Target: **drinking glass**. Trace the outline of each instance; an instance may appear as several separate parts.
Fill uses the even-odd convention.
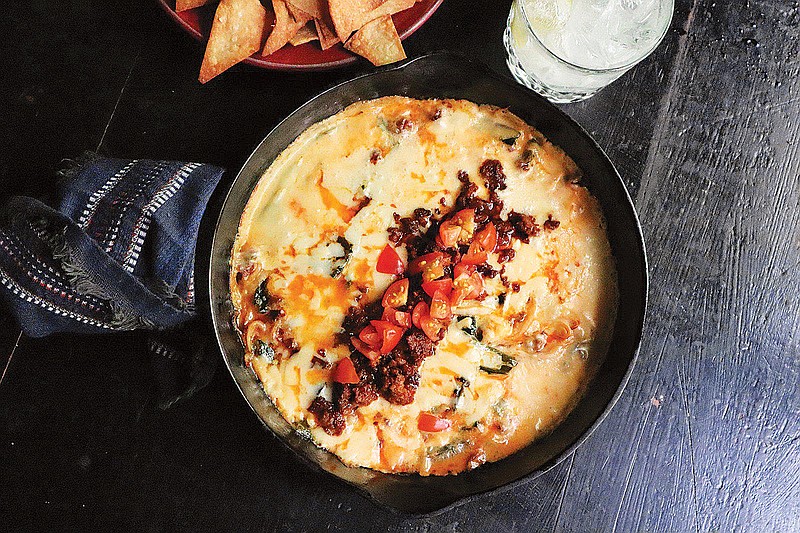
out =
[[[562,103],[586,99],[619,77],[650,54],[659,44],[669,28],[674,8],[674,0],[513,0],[504,39],[509,69],[516,80],[555,102]]]

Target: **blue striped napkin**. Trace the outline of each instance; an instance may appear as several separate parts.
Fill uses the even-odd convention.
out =
[[[199,225],[209,199],[223,173],[223,169],[206,164],[163,161],[110,159],[90,155],[83,158],[64,173],[55,208],[29,197],[11,197],[0,209],[0,295],[26,335],[40,337],[56,333],[97,333],[140,329],[162,331],[184,324],[194,316],[194,257]],[[169,347],[161,334],[150,339],[151,351],[176,361],[183,357]]]

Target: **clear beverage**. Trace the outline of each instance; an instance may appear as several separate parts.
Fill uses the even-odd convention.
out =
[[[517,80],[555,102],[572,102],[587,98],[619,77],[651,53],[663,38],[670,24],[674,8],[674,0],[514,0],[504,36],[509,69]]]

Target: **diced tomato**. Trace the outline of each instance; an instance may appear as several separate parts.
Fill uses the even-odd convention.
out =
[[[484,228],[475,235],[474,242],[477,242],[483,250],[489,253],[494,252],[497,246],[498,238],[496,228],[492,222],[489,222]]]
[[[487,252],[481,249],[479,243],[473,242],[469,247],[468,252],[462,257],[461,262],[468,265],[476,265],[481,264],[487,261],[488,257]]]
[[[422,283],[422,288],[425,293],[432,297],[434,296],[435,292],[440,291],[449,297],[453,289],[453,281],[449,278],[443,278],[438,280],[429,281]]]
[[[436,291],[433,296],[429,309],[429,313],[432,318],[439,320],[446,320],[452,317],[452,313],[450,309],[450,302],[448,296],[441,291]]]
[[[447,222],[451,225],[458,227],[460,231],[456,238],[458,244],[464,244],[468,243],[472,240],[476,225],[475,222],[475,213],[473,209],[463,209],[451,217]]]
[[[405,329],[387,321],[383,321],[371,320],[370,325],[374,327],[382,337],[382,342],[380,348],[380,354],[387,354],[397,346],[403,336]]]
[[[424,316],[429,316],[429,307],[426,302],[422,301],[417,304],[414,308],[412,314],[412,322],[415,327],[421,328],[421,321]]]
[[[471,265],[461,262],[454,267],[454,280],[458,280],[458,279],[463,277],[467,277],[476,271],[476,267],[473,265]]]
[[[422,273],[423,281],[429,281],[444,277],[444,268],[450,264],[450,256],[440,252],[432,252],[415,259],[409,266],[409,273],[412,274]]]
[[[450,297],[452,306],[458,306],[465,299],[467,294],[471,291],[469,279],[470,275],[474,272],[476,272],[476,266],[460,262],[454,268],[454,279],[453,283],[454,287]]]
[[[367,344],[370,348],[374,349],[378,349],[381,347],[383,340],[382,335],[374,326],[370,324],[365,327],[359,334],[359,340]]]
[[[429,339],[435,342],[441,340],[441,333],[444,328],[443,324],[437,320],[429,317],[429,318],[423,320],[421,324],[421,329]]]
[[[332,378],[335,382],[346,384],[352,384],[359,383],[360,379],[352,361],[349,357],[340,360],[333,371]]]
[[[391,308],[385,308],[383,312],[382,319],[383,320],[404,328],[409,328],[412,326],[411,315],[410,313],[401,311]]]
[[[441,243],[444,247],[455,247],[458,243],[459,237],[462,231],[461,227],[455,224],[451,220],[447,220],[441,223],[438,235]]]
[[[428,304],[424,301],[418,303],[415,307],[412,313],[412,321],[413,325],[422,330],[431,340],[438,341],[441,330],[445,327],[445,324],[431,316],[431,310]]]
[[[462,209],[453,215],[450,219],[451,222],[460,226],[465,229],[474,231],[474,217],[475,213],[474,209]]]
[[[483,282],[483,278],[480,273],[475,272],[470,275],[470,285],[471,291],[465,296],[469,299],[473,299],[477,298],[481,295],[484,286]]]
[[[381,273],[398,275],[402,274],[405,269],[404,263],[397,253],[394,248],[387,244],[381,252],[377,261],[376,270]]]
[[[410,264],[408,270],[409,274],[417,274],[423,272],[427,269],[438,264],[443,260],[449,260],[449,256],[441,252],[433,252],[421,256],[413,260]]]
[[[439,432],[451,428],[451,421],[445,418],[441,418],[430,413],[422,412],[418,418],[418,428],[420,431],[431,432]]]
[[[405,278],[394,282],[388,287],[382,298],[382,305],[387,308],[395,308],[400,307],[406,304],[408,298],[409,288],[409,280]]]
[[[450,299],[452,307],[456,307],[462,303],[466,299],[467,289],[460,287],[456,287],[451,295],[451,299]]]
[[[483,278],[478,272],[473,272],[468,275],[463,275],[454,280],[455,287],[450,299],[452,306],[456,306],[467,299],[474,299],[479,297],[483,290]]]
[[[366,343],[355,337],[351,337],[351,342],[356,349],[357,350],[371,361],[373,362],[377,361],[380,357],[380,352],[378,348],[374,348],[370,346]]]
[[[482,230],[475,235],[474,239],[470,245],[467,254],[462,258],[462,262],[466,264],[475,265],[483,263],[488,259],[488,254],[494,251],[497,245],[497,232],[493,223],[489,222]]]

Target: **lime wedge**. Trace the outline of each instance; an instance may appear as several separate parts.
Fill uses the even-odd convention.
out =
[[[533,30],[540,33],[545,33],[563,28],[571,16],[572,8],[572,0],[518,0],[523,4],[523,8],[526,15]]]

